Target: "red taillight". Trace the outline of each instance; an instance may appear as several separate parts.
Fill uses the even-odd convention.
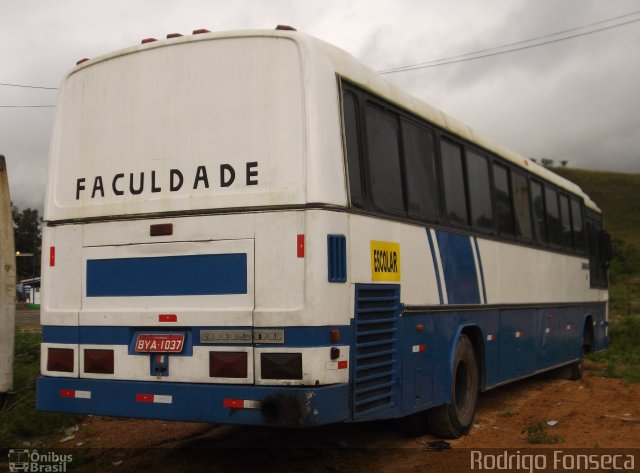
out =
[[[114,374],[114,351],[105,349],[84,349],[84,373],[107,374]]]
[[[70,373],[74,371],[74,349],[58,348],[48,348],[47,359],[47,371],[69,372]]]
[[[210,377],[231,378],[247,378],[248,375],[247,370],[248,363],[247,362],[247,352],[223,352],[213,351],[209,353],[209,360],[210,364],[209,369],[210,373]]]
[[[262,379],[283,379],[302,380],[302,353],[261,353],[261,375]]]

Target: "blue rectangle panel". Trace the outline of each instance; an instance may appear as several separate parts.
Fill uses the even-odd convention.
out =
[[[231,253],[229,254],[214,254],[135,258],[97,259],[87,261],[86,280],[86,297],[133,297],[156,296],[180,296],[242,294],[247,294],[247,255],[243,253]]]

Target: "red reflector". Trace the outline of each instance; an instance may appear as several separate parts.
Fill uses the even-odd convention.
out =
[[[168,223],[166,224],[156,224],[150,225],[150,236],[167,236],[173,234],[173,224]]]
[[[157,39],[155,38],[149,37],[151,38],[146,38],[141,40],[141,44],[145,44],[157,41]]]
[[[138,393],[140,394],[136,394],[136,399],[135,397],[136,402],[149,403],[153,403],[154,401],[154,395],[152,394],[142,394]]]
[[[195,29],[197,30],[193,30],[192,34],[196,35],[197,34],[210,33],[210,31],[206,29]]]
[[[338,369],[346,369],[348,366],[348,361],[346,360],[342,360],[344,361],[338,361]]]
[[[426,351],[426,344],[420,344],[419,347],[419,351],[422,352]]]
[[[74,349],[56,348],[48,348],[47,365],[47,371],[70,372],[74,371]]]
[[[180,37],[184,36],[183,35],[179,33],[171,33],[166,35],[166,38],[169,39]]]
[[[89,61],[89,58],[83,58],[79,60],[76,63],[76,65],[79,65],[85,62]]]
[[[297,237],[297,257],[300,258],[304,258],[305,254],[305,241],[304,234],[298,234]]]
[[[417,331],[424,331],[424,325],[422,324],[418,324],[416,327]]]
[[[84,373],[109,374],[114,374],[114,351],[107,349],[84,349]]]
[[[244,400],[234,399],[224,399],[223,402],[223,407],[228,408],[243,408],[244,406]]]
[[[55,246],[51,246],[49,252],[49,261],[50,267],[54,267],[55,265]]]
[[[175,314],[159,314],[159,322],[177,322],[177,315]]]
[[[61,389],[59,392],[60,397],[65,398],[74,398],[75,396],[75,391],[73,390]]]

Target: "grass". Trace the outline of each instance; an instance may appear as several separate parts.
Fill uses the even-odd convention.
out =
[[[610,321],[609,331],[610,341],[609,349],[605,352],[589,355],[589,359],[598,362],[605,362],[606,364],[602,372],[602,376],[609,377],[621,378],[627,383],[640,383],[640,315],[631,315],[629,316],[620,316]]]
[[[548,431],[548,425],[544,420],[527,425],[522,432],[527,434],[527,442],[531,444],[556,444],[562,442],[564,439],[560,436],[556,434],[550,434]]]
[[[43,412],[35,410],[36,393],[35,392],[36,380],[39,373],[41,336],[39,332],[16,330],[14,369],[14,393],[0,409],[0,448],[11,448],[20,447],[22,443],[34,437],[56,433],[76,422],[80,418],[66,414]]]

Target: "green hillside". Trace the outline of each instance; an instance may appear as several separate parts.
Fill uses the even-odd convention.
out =
[[[611,233],[614,244],[614,258],[610,267],[610,293],[612,314],[640,313],[640,174],[631,174],[564,168],[552,168],[555,172],[579,185],[596,203],[602,210],[605,229]]]

